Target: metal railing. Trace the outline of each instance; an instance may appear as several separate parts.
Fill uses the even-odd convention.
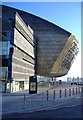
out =
[[[43,108],[57,103],[58,100],[58,102],[62,100],[66,100],[74,97],[79,95],[83,93],[83,87],[75,87],[77,88],[62,89],[47,90],[46,92],[43,92],[39,94],[29,95],[30,94],[15,95],[17,96],[13,95],[9,96],[8,100],[4,102],[4,99],[2,102],[2,111],[3,113],[14,112],[22,111],[26,110],[29,111],[33,111],[38,110]]]

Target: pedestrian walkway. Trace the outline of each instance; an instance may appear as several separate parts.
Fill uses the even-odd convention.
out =
[[[65,100],[68,101],[70,100],[68,99],[72,99],[76,97],[77,96],[81,95],[82,90],[81,87],[73,88],[71,86],[71,90],[70,91],[70,86],[67,90],[66,87],[63,89],[57,87],[55,87],[59,89],[54,90],[54,88],[47,91],[36,94],[28,94],[20,93],[22,94],[17,93],[17,96],[15,93],[12,97],[12,94],[8,96],[3,96],[3,100],[2,105],[3,103],[2,107],[3,105],[3,113],[15,112],[28,111],[28,112],[33,111],[40,109],[46,108],[45,109],[49,106],[53,106],[55,103],[57,106],[57,102],[61,102],[61,103],[65,101]]]
[[[37,92],[38,94],[44,92],[48,90],[50,90],[54,89],[60,85],[56,85],[54,86],[49,86],[51,87],[47,86],[39,86],[37,90]],[[21,90],[23,91],[19,91],[12,93],[10,93],[10,94],[14,94],[17,93],[15,94],[24,93],[29,93],[29,90]],[[2,94],[7,94],[8,96],[9,93],[4,93]]]

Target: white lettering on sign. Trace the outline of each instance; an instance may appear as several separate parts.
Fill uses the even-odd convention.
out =
[[[75,58],[75,57],[78,53],[79,49],[76,43],[74,41],[71,45],[71,46],[65,57],[62,62],[61,66],[64,67],[69,70]]]

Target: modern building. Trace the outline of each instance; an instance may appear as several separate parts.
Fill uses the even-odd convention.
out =
[[[1,88],[3,88],[3,92],[4,91],[6,87],[10,89],[8,90],[12,92],[18,91],[24,89],[28,89],[29,77],[35,74],[41,76],[56,77],[60,77],[66,75],[68,72],[78,52],[78,42],[75,37],[75,36],[71,34],[71,33],[48,21],[36,16],[26,12],[20,10],[5,6],[2,5],[2,39],[0,42],[0,47],[2,51],[0,54],[2,58],[2,66],[0,66],[0,80]]]
[[[10,91],[10,88],[12,92],[19,91],[19,90],[28,89],[29,85],[27,84],[29,84],[28,79],[29,81],[29,76],[35,75],[34,74],[34,43],[34,39],[33,30],[29,27],[31,26],[26,26],[26,25],[18,14],[17,12],[13,20],[14,23],[12,27],[11,19],[9,20],[9,24],[10,30],[6,31],[3,28],[2,35],[2,79],[3,79],[2,83],[4,88],[7,87],[7,92],[8,91]],[[7,83],[7,86],[6,85]],[[9,90],[8,89],[9,87]]]

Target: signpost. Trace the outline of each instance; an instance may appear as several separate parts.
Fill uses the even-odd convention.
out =
[[[29,81],[29,94],[37,94],[37,76],[30,76]]]

